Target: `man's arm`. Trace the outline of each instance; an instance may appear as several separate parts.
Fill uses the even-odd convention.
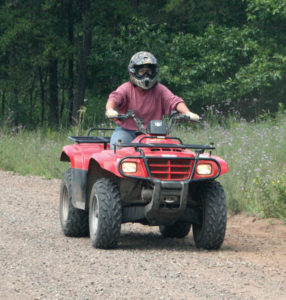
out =
[[[118,112],[115,110],[116,106],[115,102],[111,99],[110,98],[107,102],[106,107],[106,113],[105,113],[108,118],[114,117],[113,118],[118,116]]]
[[[116,107],[116,105],[114,101],[115,100],[109,99],[106,104],[106,110],[113,109],[117,108]]]
[[[120,107],[124,106],[127,98],[128,90],[130,89],[130,85],[129,82],[127,82],[118,87],[117,89],[110,94],[108,100],[106,104],[106,115],[108,118],[112,117],[114,118],[118,116],[118,113],[116,109],[117,109]]]
[[[192,120],[194,121],[198,121],[200,119],[199,115],[196,114],[191,112],[188,108],[184,102],[181,102],[177,104],[176,109],[178,112],[187,116]]]
[[[181,102],[177,104],[176,109],[179,113],[184,114],[185,114],[190,111],[184,102]]]

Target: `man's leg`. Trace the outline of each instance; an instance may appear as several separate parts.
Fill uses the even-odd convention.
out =
[[[122,143],[130,143],[136,137],[135,132],[136,131],[124,129],[120,126],[118,126],[113,133],[111,137],[110,144],[110,149],[114,149],[114,144],[116,144],[120,139]]]

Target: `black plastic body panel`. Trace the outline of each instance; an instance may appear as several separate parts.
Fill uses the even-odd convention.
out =
[[[72,168],[72,202],[74,207],[76,208],[85,210],[86,208],[86,200],[87,180],[87,170],[78,169]]]

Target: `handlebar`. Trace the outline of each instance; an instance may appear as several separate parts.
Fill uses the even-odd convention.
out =
[[[126,114],[119,114],[115,117],[110,117],[109,119],[116,119],[120,121],[124,121],[128,119],[133,119],[136,123],[138,130],[144,133],[145,133],[144,122],[144,120],[138,118],[133,110],[129,110]]]
[[[133,110],[129,110],[126,114],[119,114],[115,117],[111,117],[108,119],[116,119],[120,121],[124,121],[129,119],[133,119],[135,122],[138,128],[138,130],[144,133],[146,133],[146,131],[144,127],[144,120],[138,118]],[[169,123],[167,127],[167,134],[169,134],[169,133],[176,122],[183,122],[181,121],[188,122],[199,123],[199,121],[195,120],[191,120],[188,116],[184,115],[181,114],[176,111],[172,111],[170,116]]]
[[[178,121],[185,121],[190,122],[190,121],[195,123],[199,123],[202,118],[201,118],[198,120],[193,120],[191,119],[187,116],[180,113],[176,111],[172,111],[171,114],[170,120],[173,120],[171,119]]]
[[[129,110],[126,114],[119,114],[116,116],[112,117],[108,117],[108,119],[115,120],[125,121],[125,120],[136,117],[135,112],[133,110]]]

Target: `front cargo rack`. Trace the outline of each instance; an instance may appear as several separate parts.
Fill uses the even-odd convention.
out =
[[[138,156],[128,156],[124,157],[119,161],[118,168],[119,173],[123,176],[135,179],[152,180],[150,181],[158,180],[164,182],[164,180],[169,180],[175,179],[169,170],[172,166],[173,162],[177,168],[182,162],[186,163],[189,159],[189,166],[192,169],[190,173],[186,174],[185,169],[184,172],[178,172],[186,176],[177,179],[182,180],[187,182],[194,181],[205,180],[203,179],[193,179],[194,174],[197,164],[200,159],[199,155],[204,153],[205,150],[209,150],[211,156],[211,151],[215,149],[214,144],[210,142],[210,145],[201,145],[179,144],[167,144],[155,143],[151,144],[137,143],[120,143],[115,145],[114,150],[116,153],[116,147],[122,148],[125,147],[134,147],[135,150],[141,154]],[[173,158],[169,157],[153,156],[146,156],[142,148],[148,148],[177,149],[191,149],[195,150],[195,156],[190,158],[182,157]],[[142,159],[144,163],[146,171],[147,171],[148,177],[140,177],[127,175],[122,172],[121,167],[121,163],[126,159]],[[163,178],[162,176],[155,175],[155,169],[152,169],[154,161],[155,162],[159,160],[166,160],[168,169],[167,178]],[[204,157],[203,160],[213,161],[217,164],[218,170],[217,174],[209,179],[214,179],[218,177],[221,171],[220,165],[214,158],[208,157]],[[170,161],[173,159],[175,161]],[[177,173],[177,171],[173,174]]]
[[[197,152],[200,154],[204,153],[205,150],[215,150],[215,147],[212,145],[201,145],[181,144],[168,144],[154,143],[150,144],[138,143],[123,143],[119,144],[114,145],[121,148],[124,147],[134,147],[136,151],[139,148],[156,148],[181,149],[189,149],[198,150]]]

